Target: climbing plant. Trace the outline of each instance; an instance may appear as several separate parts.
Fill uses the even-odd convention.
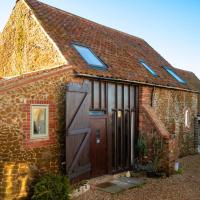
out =
[[[142,163],[144,158],[147,154],[148,150],[147,143],[146,139],[144,135],[140,135],[138,138],[136,146],[136,149],[139,161]]]

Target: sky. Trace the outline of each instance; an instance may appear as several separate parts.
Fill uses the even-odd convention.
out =
[[[41,1],[51,5],[96,22],[122,31],[142,38],[145,40],[156,50],[170,63],[175,67],[187,70],[192,71],[200,78],[200,0],[123,0],[48,0],[43,0]],[[16,0],[0,0],[0,31],[2,31],[8,19]]]

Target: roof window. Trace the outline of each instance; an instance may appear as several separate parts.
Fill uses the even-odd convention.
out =
[[[180,83],[182,84],[186,84],[186,81],[176,74],[173,70],[174,69],[172,69],[168,67],[164,66],[164,69],[174,78]]]
[[[91,49],[85,46],[76,44],[73,44],[73,46],[80,55],[86,62],[89,66],[99,69],[106,69],[107,67],[95,54]]]
[[[142,60],[140,62],[146,70],[150,72],[153,76],[158,77],[158,74],[148,65]]]

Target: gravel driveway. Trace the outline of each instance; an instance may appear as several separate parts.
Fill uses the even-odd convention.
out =
[[[193,156],[189,156],[181,159],[180,160],[183,166],[183,170],[184,170],[182,175],[174,175],[169,178],[161,179],[147,179],[147,183],[143,186],[141,188],[137,188],[126,191],[122,193],[113,195],[92,189],[88,192],[76,199],[77,200],[200,200],[200,155]]]

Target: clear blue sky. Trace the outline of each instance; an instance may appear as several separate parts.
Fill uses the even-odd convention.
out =
[[[125,0],[61,0],[57,1],[53,0],[42,0],[43,2],[60,8],[67,11],[100,23],[142,38],[144,39],[175,67],[193,71],[200,79],[200,0]],[[15,0],[5,0],[0,2],[0,30],[1,32],[10,14],[15,3]]]

